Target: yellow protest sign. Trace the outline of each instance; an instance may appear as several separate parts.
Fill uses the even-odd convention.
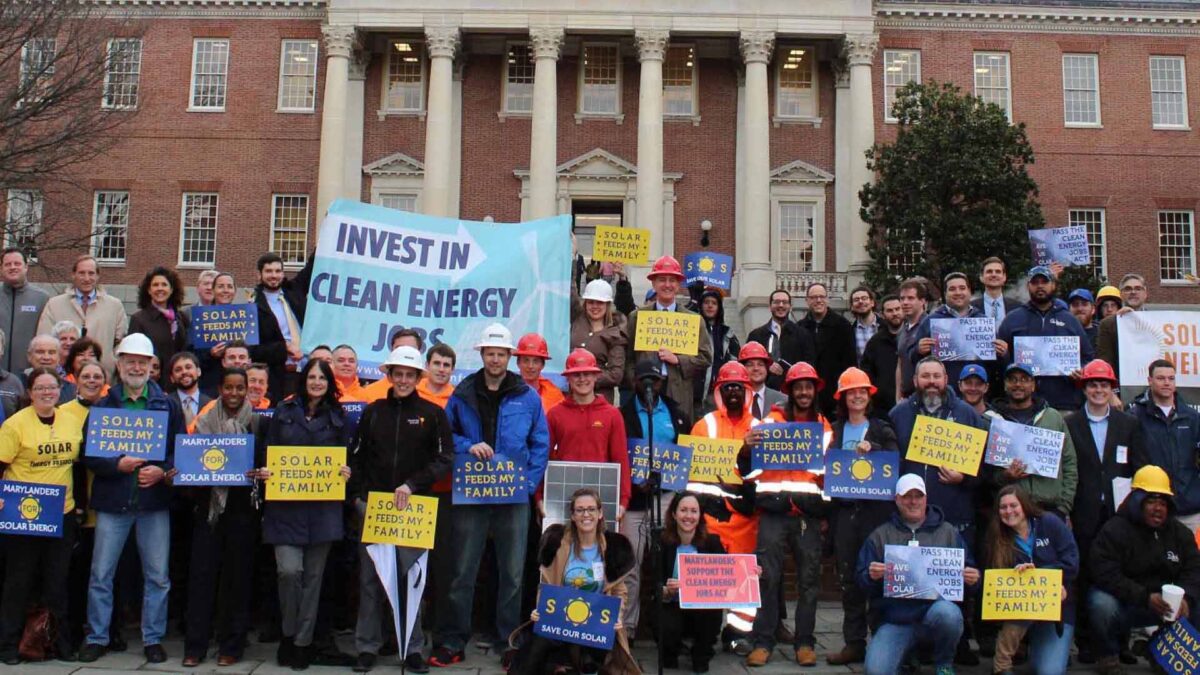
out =
[[[1062,612],[1062,569],[1030,569],[1019,572],[1011,569],[986,569],[984,573],[982,616],[983,620],[1009,620],[1060,621]]]
[[[266,482],[266,500],[289,501],[344,501],[346,480],[340,475],[340,468],[346,464],[346,448],[326,446],[269,446],[267,450],[267,467],[272,475]]]
[[[680,312],[645,310],[637,310],[634,351],[656,352],[662,347],[676,354],[696,356],[699,349],[699,337],[701,317],[699,315]]]
[[[377,543],[426,549],[433,549],[438,512],[438,501],[437,497],[410,496],[407,508],[403,511],[398,511],[395,506],[394,494],[387,492],[369,492],[367,502],[361,540],[363,544]]]
[[[647,229],[615,226],[596,226],[593,242],[593,259],[599,261],[609,261],[644,266],[649,265],[650,233]]]
[[[987,440],[987,432],[967,425],[918,414],[916,418],[905,459],[957,471],[972,476],[977,476]]]
[[[716,483],[720,480],[729,484],[741,484],[742,480],[737,472],[737,456],[743,444],[742,439],[712,439],[700,436],[680,435],[677,442],[679,445],[690,446],[693,450],[688,480],[697,482]]]

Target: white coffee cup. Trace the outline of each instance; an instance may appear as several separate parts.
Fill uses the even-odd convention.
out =
[[[1175,621],[1179,612],[1182,601],[1185,595],[1184,589],[1174,584],[1164,584],[1162,587],[1162,596],[1164,600],[1171,608],[1171,612],[1169,616],[1163,617],[1168,621]]]

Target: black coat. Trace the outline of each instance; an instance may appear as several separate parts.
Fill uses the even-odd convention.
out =
[[[855,366],[858,361],[855,346],[855,336],[851,322],[834,311],[828,311],[823,319],[818,322],[809,313],[799,322],[800,326],[807,329],[814,337],[816,346],[816,361],[812,363],[825,383],[825,388],[818,394],[821,410],[826,416],[831,418],[836,408],[836,403],[833,397],[836,387],[837,380],[846,369]]]
[[[1094,585],[1117,598],[1123,605],[1147,608],[1150,594],[1160,592],[1162,585],[1169,583],[1184,587],[1189,606],[1194,606],[1200,599],[1200,557],[1193,533],[1175,517],[1174,503],[1170,506],[1168,521],[1162,529],[1154,530],[1145,524],[1142,515],[1142,505],[1148,493],[1135,489],[1119,509],[1117,515],[1106,522],[1092,544],[1089,563],[1091,579]]]
[[[800,362],[805,362],[814,365],[817,359],[817,347],[812,333],[801,325],[788,319],[781,327],[778,352],[780,361],[788,362],[782,365],[785,372],[790,366]],[[752,330],[748,336],[748,341],[757,342],[765,347],[770,354],[774,334],[771,330],[769,322]],[[782,391],[784,375],[768,375],[767,387]],[[852,354],[854,349],[852,340],[850,347]]]
[[[1098,453],[1085,409],[1066,414],[1065,422],[1075,448],[1077,463],[1078,479],[1073,508],[1071,514],[1073,529],[1080,542],[1088,545],[1106,521],[1112,518],[1119,506],[1113,503],[1112,481],[1115,477],[1130,478],[1147,460],[1144,437],[1140,425],[1134,416],[1114,409],[1109,413],[1108,426],[1102,462]],[[1117,463],[1117,445],[1126,446],[1127,459],[1125,463]],[[1081,551],[1086,556],[1089,551]]]
[[[179,309],[175,310],[177,330],[172,336],[170,322],[162,312],[152,306],[141,309],[130,317],[127,334],[144,333],[150,340],[161,365],[160,384],[169,382],[168,362],[178,352],[186,350],[189,343],[189,334],[190,317]]]
[[[343,534],[343,501],[267,501],[264,509],[263,540],[267,544],[304,546],[340,540]],[[346,446],[349,440],[344,414],[340,405],[333,409],[324,410],[311,420],[307,419],[300,399],[293,398],[279,403],[267,429],[267,446]]]
[[[627,397],[622,403],[620,409],[624,422],[627,438],[645,438],[640,416],[636,411],[636,395]],[[680,435],[689,433],[691,426],[691,421],[682,412],[674,401],[668,397],[662,396],[661,400],[666,406],[672,422],[676,438]],[[628,510],[639,511],[645,510],[648,502],[648,496],[652,487],[649,480],[641,485],[633,485]],[[676,439],[672,438],[669,442],[674,443]]]
[[[283,397],[283,380],[288,357],[287,344],[284,340],[283,333],[264,294],[256,293],[254,301],[258,311],[259,345],[250,348],[251,360],[268,365],[268,397],[273,401],[280,401]],[[298,321],[301,314],[292,306]]]
[[[454,445],[449,422],[442,408],[414,393],[402,399],[396,397],[390,389],[386,398],[371,403],[363,412],[351,450],[350,464],[352,473],[347,493],[349,498],[366,501],[368,491],[391,492],[406,483],[415,494],[426,494],[435,482],[446,475],[453,467]]]
[[[891,333],[886,326],[881,326],[879,330],[869,339],[860,361],[859,366],[868,376],[878,390],[872,398],[873,409],[879,414],[883,414],[896,404],[897,334]]]
[[[670,543],[662,536],[660,547],[661,554],[660,559],[663,581],[659,583],[660,586],[665,584],[665,579],[674,578],[674,570],[679,545],[675,543]],[[698,543],[693,542],[698,554],[726,554],[727,552],[718,535],[709,533],[705,540]]]

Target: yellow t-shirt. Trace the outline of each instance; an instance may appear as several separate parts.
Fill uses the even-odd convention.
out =
[[[0,461],[9,465],[2,477],[7,480],[66,486],[64,513],[71,513],[74,509],[73,488],[73,465],[80,455],[82,440],[82,421],[74,415],[57,410],[53,425],[45,425],[31,406],[18,412],[6,421],[0,429]]]

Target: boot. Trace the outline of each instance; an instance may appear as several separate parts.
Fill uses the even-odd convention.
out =
[[[861,663],[865,661],[865,644],[857,642],[846,644],[841,651],[835,653],[831,653],[826,656],[827,663],[830,665],[846,665],[854,663]]]
[[[287,667],[291,666],[293,653],[295,649],[292,637],[281,636],[279,640],[279,644],[276,655],[277,664],[281,667]]]

